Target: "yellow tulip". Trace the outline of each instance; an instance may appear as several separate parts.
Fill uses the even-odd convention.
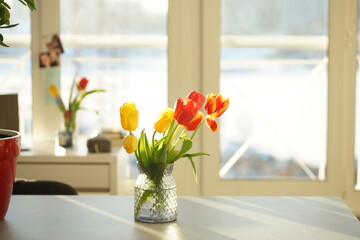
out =
[[[58,88],[54,85],[50,85],[48,88],[49,92],[51,96],[56,97],[60,96],[60,94]]]
[[[128,135],[124,138],[123,142],[123,146],[127,153],[129,154],[133,153],[137,149],[138,143],[138,139],[133,135]]]
[[[171,123],[172,122],[174,117],[174,113],[172,109],[173,108],[168,108],[164,110],[159,114],[158,121],[155,123],[154,128],[157,132],[162,133],[166,131],[169,127]]]
[[[124,103],[120,109],[121,124],[123,129],[129,131],[135,131],[138,125],[138,117],[139,113],[134,102],[127,102],[129,103]]]

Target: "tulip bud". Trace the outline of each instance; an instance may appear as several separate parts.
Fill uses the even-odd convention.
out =
[[[124,103],[122,107],[120,107],[120,112],[121,124],[123,129],[129,131],[135,131],[138,125],[138,117],[139,113],[134,102],[127,102],[129,103]]]
[[[81,78],[77,84],[78,89],[81,90],[85,90],[88,84],[89,80],[85,78]]]
[[[138,143],[138,139],[133,135],[128,135],[124,138],[123,142],[123,146],[127,153],[129,154],[133,153],[137,149]]]
[[[169,127],[171,123],[172,122],[174,117],[174,113],[172,109],[170,108],[166,108],[168,109],[163,110],[160,114],[157,122],[155,123],[154,128],[157,132],[162,133],[166,131]]]

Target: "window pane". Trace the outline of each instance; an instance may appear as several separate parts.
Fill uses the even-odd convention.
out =
[[[84,101],[84,107],[99,110],[99,116],[90,111],[79,111],[78,123],[80,134],[90,134],[94,129],[99,130],[106,128],[120,128],[119,108],[124,101],[135,101],[140,112],[139,131],[144,128],[153,129],[152,125],[158,114],[167,105],[167,0],[148,1],[144,0],[93,0],[90,5],[88,0],[61,0],[61,37],[65,50],[61,57],[61,75],[62,91],[64,95],[69,94],[72,79],[76,76],[84,76],[90,80],[88,88],[106,88],[106,94],[95,94]],[[135,167],[135,159],[132,159],[132,166]]]
[[[18,1],[6,1],[11,6],[11,24],[19,23],[19,25],[13,28],[1,29],[1,33],[4,37],[4,42],[11,47],[7,48],[0,46],[0,94],[14,93],[18,94],[19,108],[19,130],[22,136],[22,147],[28,147],[31,143],[32,113],[32,109],[31,65],[30,42],[30,13],[28,8],[23,5]],[[1,125],[0,128],[4,128]]]
[[[239,0],[222,0],[221,35],[221,74],[220,87],[223,94],[230,98],[231,103],[227,113],[223,116],[220,128],[221,148],[220,177],[228,179],[248,178],[253,179],[275,178],[280,179],[300,179],[321,180],[325,179],[326,156],[327,102],[327,15],[328,3],[324,0],[255,0],[251,1]]]

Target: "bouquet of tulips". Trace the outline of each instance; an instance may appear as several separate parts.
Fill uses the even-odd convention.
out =
[[[138,128],[138,122],[139,112],[134,102],[124,103],[120,109],[120,115],[122,128],[130,132],[124,139],[123,146],[127,153],[135,153],[138,163],[143,166],[156,165],[164,165],[173,163],[182,158],[189,158],[196,178],[196,169],[192,158],[197,156],[208,155],[202,152],[192,153],[188,153],[192,146],[192,140],[201,125],[205,122],[211,131],[216,132],[218,128],[216,118],[219,118],[229,106],[229,99],[223,97],[220,93],[215,94],[211,93],[206,96],[193,90],[187,97],[178,98],[175,104],[174,109],[168,108],[162,111],[154,125],[155,130],[151,139],[148,139],[144,129],[141,133],[139,139],[132,133]],[[151,171],[147,172],[154,181],[161,178],[156,174],[152,176]],[[207,115],[200,111],[203,105]],[[156,139],[158,134],[162,135]]]
[[[90,94],[97,92],[104,92],[104,89],[97,89],[86,91],[87,86],[89,81],[87,78],[83,77],[76,81],[74,80],[72,85],[68,103],[68,107],[66,108],[60,95],[60,93],[56,85],[50,85],[48,88],[50,95],[55,98],[57,105],[60,110],[64,115],[65,131],[68,132],[74,132],[76,125],[76,114],[79,109],[85,109],[80,106],[83,99]],[[74,90],[78,91],[75,95]]]

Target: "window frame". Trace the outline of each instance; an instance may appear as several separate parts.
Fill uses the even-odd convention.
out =
[[[236,180],[220,179],[219,174],[219,133],[215,139],[209,131],[202,132],[203,151],[210,154],[210,159],[202,160],[202,195],[249,195],[294,196],[298,195],[307,196],[341,196],[356,213],[360,214],[360,193],[354,190],[355,175],[354,164],[354,136],[355,114],[355,89],[357,30],[356,26],[357,18],[357,1],[345,0],[329,0],[329,37],[328,56],[329,60],[328,69],[328,107],[327,148],[327,159],[326,180],[322,181],[300,180],[270,180],[265,179],[257,180]],[[220,60],[220,12],[221,4],[220,0],[207,0],[202,2],[203,9],[202,16],[202,37],[204,41],[202,47],[202,83],[204,92],[219,92]]]

